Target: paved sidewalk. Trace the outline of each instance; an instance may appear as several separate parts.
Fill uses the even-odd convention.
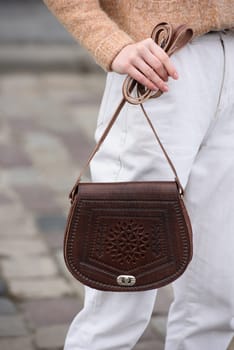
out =
[[[104,85],[104,75],[85,75],[49,73],[44,74],[0,75],[0,247],[0,350],[62,350],[65,336],[70,322],[77,312],[82,308],[83,298],[83,287],[70,276],[64,265],[62,254],[63,233],[69,204],[67,196],[94,143],[93,136],[98,108]],[[157,306],[150,323],[142,338],[136,346],[134,350],[162,350],[164,338],[168,307],[172,297],[171,287],[160,290]]]

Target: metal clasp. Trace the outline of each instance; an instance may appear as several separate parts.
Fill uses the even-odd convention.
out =
[[[135,285],[136,281],[136,280],[135,276],[129,275],[120,275],[117,277],[117,281],[118,285],[122,286],[126,286],[126,287]]]
[[[180,182],[178,177],[175,177],[175,181],[177,185],[178,191],[181,197],[183,198],[184,194],[184,190]]]

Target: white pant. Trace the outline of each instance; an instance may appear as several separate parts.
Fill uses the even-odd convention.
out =
[[[187,271],[173,284],[175,299],[170,309],[166,345],[166,350],[225,350],[234,334],[234,33],[212,33],[196,39],[172,57],[180,76],[179,81],[169,80],[170,91],[159,98],[145,103],[145,107],[160,136],[161,140],[174,163],[181,181],[186,188],[185,193],[186,204],[191,218],[194,236],[194,257]],[[150,319],[157,291],[122,293],[102,292],[86,287],[86,295],[84,308],[72,322],[66,339],[65,350],[131,350],[146,327]],[[93,181],[118,181],[172,179],[173,175],[156,142],[139,106],[126,105],[103,146],[92,163],[91,169]],[[114,73],[109,73],[98,120],[96,139],[99,138],[121,97],[121,88],[124,77]]]

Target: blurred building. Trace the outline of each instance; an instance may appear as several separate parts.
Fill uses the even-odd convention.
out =
[[[74,42],[70,36],[50,13],[45,6],[42,0],[13,0],[9,1],[5,0],[0,0],[0,42],[3,43],[58,43],[72,45]]]
[[[50,12],[44,4],[42,0],[0,0],[0,43],[1,47],[0,54],[0,72],[20,70],[38,70],[42,69],[57,70],[76,70],[84,72],[98,69],[86,51],[82,48],[79,45]]]

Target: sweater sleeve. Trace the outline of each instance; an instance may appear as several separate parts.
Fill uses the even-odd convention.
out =
[[[111,64],[116,55],[120,52],[123,47],[134,42],[132,38],[126,33],[118,27],[118,26],[101,8],[98,0],[43,0],[50,10],[73,36],[77,40],[91,53],[98,64],[106,70],[110,70]]]

